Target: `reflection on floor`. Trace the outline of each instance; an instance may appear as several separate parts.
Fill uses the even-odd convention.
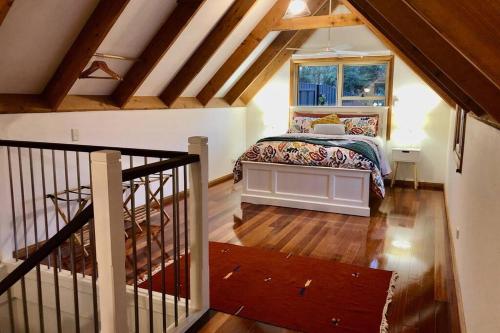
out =
[[[209,189],[210,240],[259,247],[376,268],[394,270],[400,274],[394,299],[389,311],[390,332],[458,332],[458,323],[451,270],[443,192],[405,189],[389,189],[385,199],[374,207],[370,218],[359,217],[268,206],[240,205],[240,189],[229,181]],[[292,332],[287,330],[225,314],[212,312],[208,320],[198,332]]]
[[[417,190],[397,188],[388,190],[384,200],[373,204],[371,217],[359,217],[269,206],[260,206],[240,203],[240,186],[228,181],[209,189],[209,218],[210,240],[248,246],[254,246],[307,256],[338,261],[363,266],[397,271],[400,276],[388,316],[390,332],[415,332],[436,333],[458,332],[458,323],[454,283],[452,275],[443,191]],[[288,330],[221,313],[211,312],[208,320],[198,331],[203,332],[232,333],[239,332],[292,332]],[[147,262],[145,233],[137,232],[137,264],[140,276],[146,272]],[[153,267],[160,262],[159,229],[159,216],[152,216],[152,257]],[[172,223],[167,223],[165,230],[165,247],[167,258],[172,255]],[[130,284],[133,280],[131,254],[131,237],[127,241],[127,277]],[[84,267],[87,275],[91,273],[90,261],[85,262],[80,250],[76,254],[77,272]],[[67,246],[62,246],[63,268],[69,268],[69,252]],[[181,240],[183,240],[184,224],[181,220]],[[168,212],[172,214],[172,207],[167,207]],[[180,217],[184,215],[181,204]]]

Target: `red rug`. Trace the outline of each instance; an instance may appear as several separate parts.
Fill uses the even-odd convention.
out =
[[[313,333],[322,332],[358,332],[363,333],[384,332],[388,329],[385,314],[392,295],[396,274],[389,271],[380,270],[306,257],[290,255],[284,253],[257,248],[210,242],[210,297],[211,309],[294,330]],[[173,270],[171,264],[166,270],[166,292],[173,295]],[[161,273],[153,275],[153,290],[162,292]],[[148,281],[141,283],[140,288],[148,288]],[[181,286],[181,296],[185,295],[184,286]],[[181,281],[184,277],[181,270]]]

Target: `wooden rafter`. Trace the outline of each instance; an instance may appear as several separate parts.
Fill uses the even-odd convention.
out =
[[[107,111],[149,110],[180,109],[190,109],[194,108],[198,109],[204,107],[195,97],[179,97],[171,107],[167,107],[159,97],[155,96],[133,96],[125,106],[121,108],[117,106],[110,96],[96,95],[68,95],[63,100],[56,112]],[[0,94],[0,114],[33,113],[44,113],[55,112],[52,108],[48,107],[41,95],[17,94]],[[231,106],[221,98],[213,98],[205,107],[210,108],[218,108],[241,107],[245,105],[241,103]]]
[[[61,63],[44,90],[43,95],[51,108],[57,109],[71,88],[81,72],[90,60],[130,0],[104,0],[99,2],[90,17],[74,42],[67,52]]]
[[[180,35],[196,13],[206,0],[194,0],[192,1],[184,1],[179,3],[142,53],[140,57],[140,61],[135,63],[133,67],[127,72],[124,79],[115,90],[112,95],[114,101],[121,107],[127,104],[137,90],[147,77],[153,70],[164,55],[170,48]]]
[[[289,30],[297,30],[314,29],[349,26],[360,25],[364,24],[362,22],[356,15],[350,13],[348,14],[339,14],[318,16],[298,17],[300,18],[284,19],[280,20],[273,28],[272,30],[278,31]]]
[[[208,103],[222,87],[232,75],[241,65],[271,30],[271,29],[282,17],[286,11],[289,1],[290,0],[278,0],[275,4],[261,20],[253,30],[219,69],[211,79],[197,95],[198,100],[204,105]]]
[[[254,79],[245,89],[243,93],[238,97],[247,105],[251,100],[260,90],[279,70],[282,66],[288,62],[295,51],[286,49],[286,48],[277,53],[277,55]],[[314,30],[301,30],[303,31],[298,31],[287,47],[294,48],[300,48],[311,36],[314,32]]]
[[[490,80],[431,25],[420,15],[404,1],[368,0],[349,0],[349,6],[353,8],[367,20],[397,48],[437,86],[455,101],[459,105],[480,115],[487,112],[500,121],[500,111],[496,98],[500,92],[497,86]]]
[[[418,0],[404,0],[408,5],[412,7],[455,47],[465,56],[485,73],[485,74],[500,87],[500,57],[498,56],[500,51],[500,1],[481,1],[459,0],[450,1],[438,0],[434,1]]]
[[[167,86],[159,97],[164,101],[166,105],[172,105],[176,100],[188,86],[209,60],[234,29],[253,6],[257,0],[236,0],[226,12],[216,25],[180,70]]]
[[[0,0],[0,25],[2,24],[10,9],[14,1],[15,0]]]
[[[294,52],[286,49],[300,47],[310,36],[315,30],[303,30],[301,31],[282,31],[275,39],[262,53],[254,62],[250,67],[225,95],[224,98],[229,104],[233,104],[239,98],[248,90],[254,91],[260,89],[258,85],[268,81],[270,76],[276,72],[280,68],[282,64],[288,60]],[[318,0],[309,2],[309,7],[314,15],[321,15],[328,14],[328,1]],[[248,102],[249,98],[253,93],[245,94],[247,100],[242,102]]]

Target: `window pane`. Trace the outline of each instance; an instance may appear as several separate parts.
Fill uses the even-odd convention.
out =
[[[343,100],[342,102],[342,106],[385,106],[385,100],[372,100],[364,99],[362,100]]]
[[[343,72],[343,96],[357,96],[361,97],[380,96],[385,96],[386,78],[386,70],[387,64],[378,64],[376,65],[344,65]]]
[[[299,80],[298,87],[297,105],[302,106],[309,106],[336,105],[337,77],[337,65],[319,66],[311,66],[299,65],[298,82]]]

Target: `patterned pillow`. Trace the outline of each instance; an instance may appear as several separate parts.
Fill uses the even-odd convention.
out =
[[[318,124],[340,124],[341,122],[339,118],[336,114],[329,114],[331,115],[314,120],[311,125],[313,128]]]
[[[312,126],[312,122],[317,118],[305,117],[294,117],[292,120],[288,133],[312,133],[313,131]]]
[[[341,121],[345,124],[346,134],[357,135],[363,135],[373,137],[377,137],[378,127],[378,116],[372,116],[368,117],[364,116],[358,117],[351,117],[341,118]]]

